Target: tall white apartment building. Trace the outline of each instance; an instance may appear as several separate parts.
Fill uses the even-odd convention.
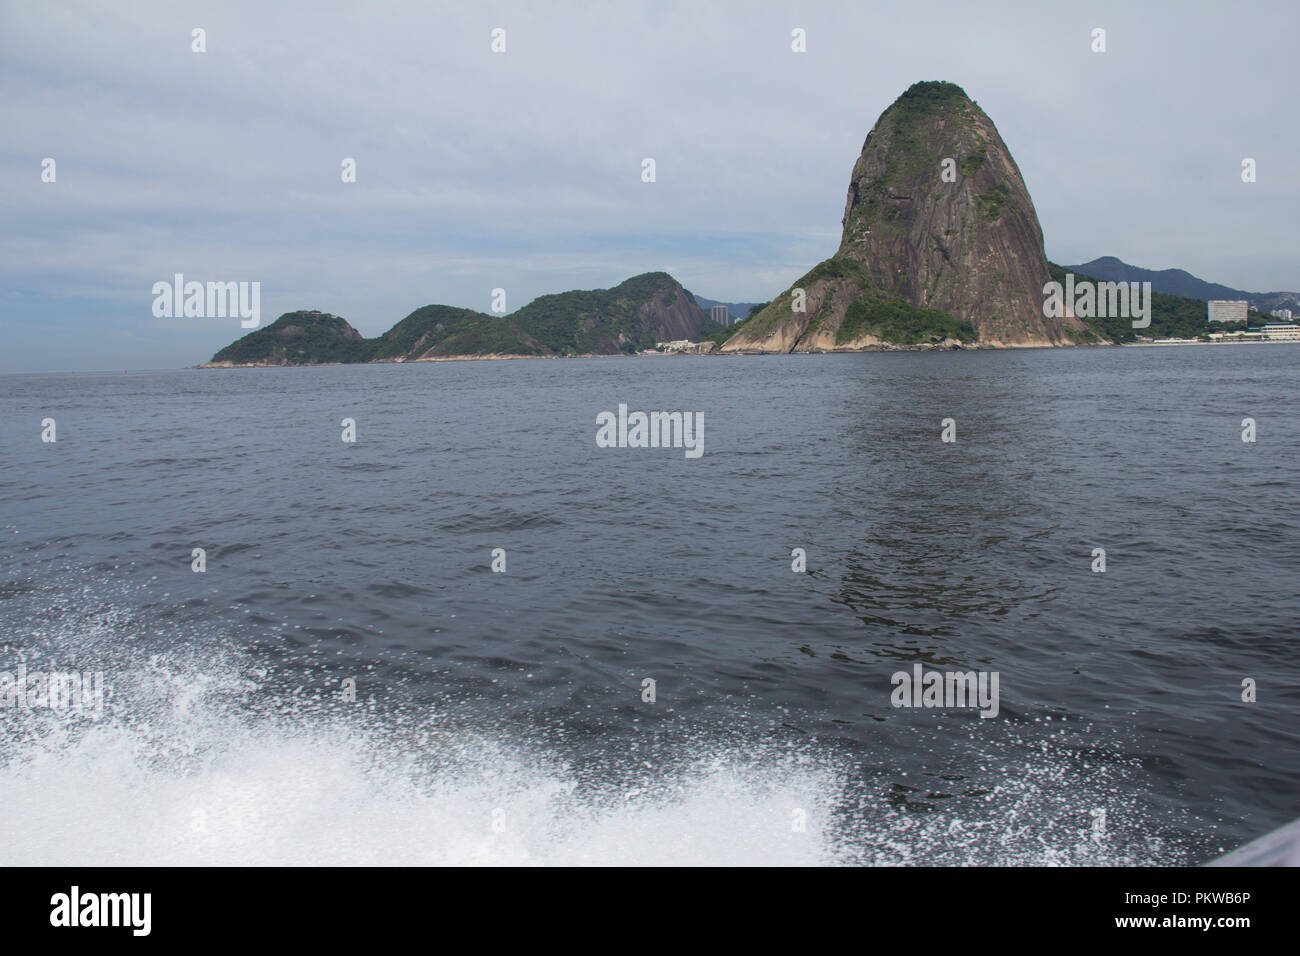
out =
[[[1211,300],[1207,302],[1208,312],[1208,322],[1247,322],[1247,302],[1243,300]]]

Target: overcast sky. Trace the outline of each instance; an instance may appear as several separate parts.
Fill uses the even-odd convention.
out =
[[[245,332],[233,318],[154,319],[152,285],[180,271],[189,279],[261,282],[263,324],[294,308],[336,312],[371,337],[428,302],[490,310],[492,288],[504,287],[511,312],[541,293],[611,286],[637,273],[664,269],[697,294],[727,301],[766,301],[837,248],[849,174],[876,117],[916,80],[955,81],[991,116],[1020,166],[1042,223],[1049,258],[1067,265],[1110,254],[1146,268],[1183,268],[1205,279],[1252,291],[1300,290],[1298,2],[923,2],[445,2],[49,2],[0,4],[0,371],[179,367],[199,363]],[[357,183],[340,181],[344,157],[357,160]],[[1257,182],[1241,182],[1242,158],[1257,160]],[[806,30],[807,53],[791,52],[792,29]],[[642,158],[655,159],[657,182],[641,182]],[[1091,52],[1093,28],[1106,29],[1106,53]],[[206,30],[206,53],[191,52],[193,28]],[[56,160],[56,182],[41,182],[43,158]],[[505,29],[506,52],[493,54],[491,31]]]

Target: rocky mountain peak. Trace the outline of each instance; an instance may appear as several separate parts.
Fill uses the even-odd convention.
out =
[[[881,115],[866,138],[849,180],[839,251],[791,287],[804,290],[806,312],[797,312],[797,296],[789,292],[779,297],[723,347],[731,351],[757,347],[783,351],[937,341],[948,336],[992,346],[1044,346],[1087,339],[1085,323],[1075,318],[1050,319],[1043,317],[1043,285],[1050,280],[1040,225],[1020,171],[990,118],[955,84],[944,82],[915,83]]]

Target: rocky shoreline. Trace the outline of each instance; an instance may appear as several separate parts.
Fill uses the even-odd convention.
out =
[[[566,356],[547,355],[475,354],[392,360],[386,359],[355,363],[333,362],[292,363],[283,361],[250,363],[211,362],[191,367],[199,369],[314,367],[354,365],[385,365],[475,361],[554,360],[589,358],[619,359],[688,357],[732,357],[755,356],[851,354],[894,352],[942,352],[1026,349],[1038,350],[1062,347],[1043,344],[1022,344],[962,343],[957,340],[944,340],[940,342],[913,344],[882,343],[852,348],[810,349],[783,351],[756,349],[721,350],[717,348],[703,351],[664,353],[589,353]],[[1112,343],[1079,343],[1078,348],[1094,346],[1109,347]]]

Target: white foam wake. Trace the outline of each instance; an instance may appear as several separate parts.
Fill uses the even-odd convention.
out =
[[[156,670],[126,691],[138,695],[148,687],[161,696],[149,706],[91,721],[60,719],[51,714],[10,712],[0,774],[0,862],[6,865],[613,864],[641,865],[746,864],[808,865],[835,862],[824,825],[838,786],[833,774],[801,757],[708,759],[663,773],[644,767],[644,776],[622,774],[618,787],[588,780],[553,758],[482,737],[327,716],[251,715],[227,707],[218,698],[229,682]],[[794,810],[802,811],[803,831],[796,830]]]
[[[240,642],[195,640],[155,654],[130,637],[139,627],[99,613],[94,627],[72,612],[52,632],[48,601],[35,604],[26,647],[6,647],[6,661],[52,670],[51,649],[62,649],[61,666],[83,670],[103,666],[109,694],[102,718],[60,717],[47,709],[0,708],[0,865],[338,865],[361,864],[538,865],[822,865],[842,863],[973,865],[1133,865],[1189,862],[1163,839],[1132,766],[1121,759],[1089,760],[1031,724],[1000,739],[984,736],[924,745],[932,764],[948,764],[957,783],[933,801],[922,792],[931,785],[909,775],[928,810],[897,802],[898,775],[887,770],[887,755],[861,753],[833,758],[817,747],[787,748],[762,740],[720,742],[702,730],[665,765],[652,765],[605,741],[578,766],[517,730],[465,731],[463,722],[416,707],[394,716],[266,691],[265,674],[250,674],[248,661],[212,649]],[[1089,834],[1090,813],[1105,808],[1113,830],[1104,840]]]

